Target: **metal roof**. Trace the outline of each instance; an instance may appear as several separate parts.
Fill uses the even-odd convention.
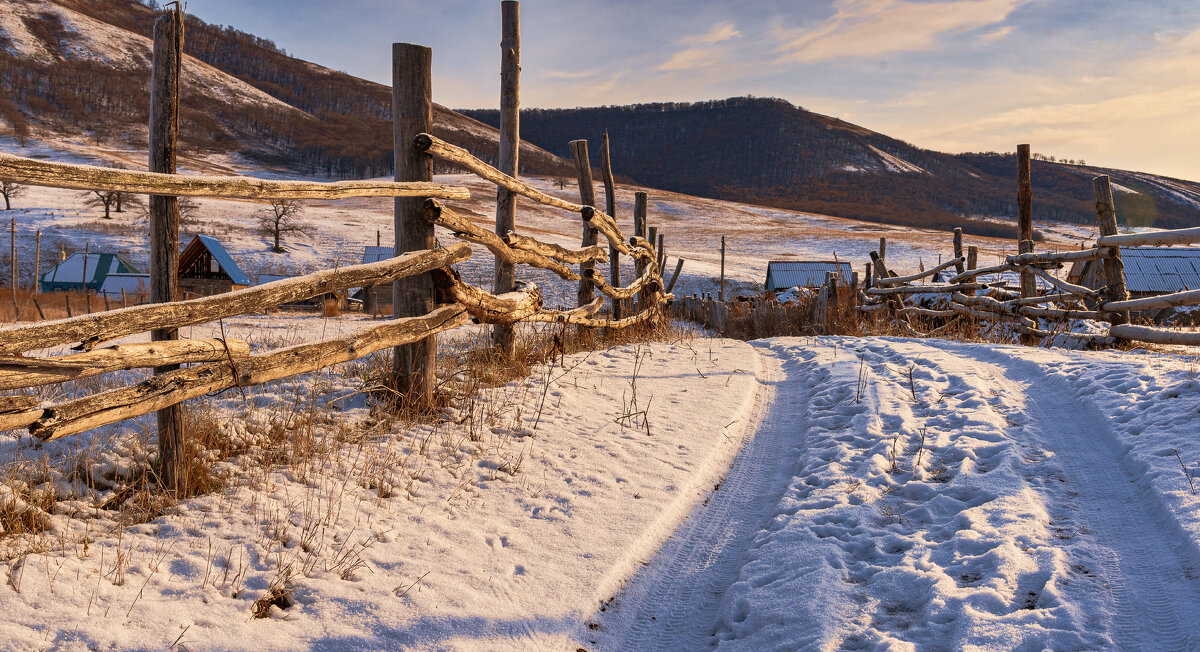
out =
[[[249,286],[251,284],[249,279],[220,242],[211,236],[199,235],[194,236],[200,240],[210,253],[218,262],[221,268],[230,278],[234,284]]]
[[[260,273],[257,278],[258,280],[258,285],[261,285],[272,282],[287,279],[294,278],[293,276],[287,275]]]
[[[120,296],[123,289],[128,294],[148,293],[150,282],[149,274],[131,273],[111,273],[106,276],[98,292],[106,295],[115,296]]]
[[[364,264],[377,262],[394,257],[393,247],[373,246],[366,246],[364,253],[363,262]]]
[[[848,286],[851,281],[852,269],[850,263],[846,262],[824,261],[772,261],[767,264],[766,290],[781,290],[793,287],[815,287],[824,283],[826,272],[834,272],[839,274],[839,285]]]
[[[1178,247],[1121,247],[1121,256],[1125,271],[1126,290],[1136,293],[1167,293],[1188,290],[1200,289],[1200,248]]]
[[[86,286],[94,290],[99,289],[109,274],[121,272],[137,272],[137,270],[115,254],[107,253],[85,253],[79,252],[71,255],[43,274],[41,280],[43,285],[59,289],[72,288],[82,288],[86,278]]]

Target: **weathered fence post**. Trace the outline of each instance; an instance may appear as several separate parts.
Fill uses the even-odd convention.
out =
[[[634,213],[634,236],[641,238],[647,238],[647,233],[646,217],[647,209],[647,193],[640,191],[635,192]],[[642,258],[635,256],[635,270],[638,277],[642,276],[645,270],[645,264]],[[642,291],[638,297],[638,302],[637,311],[639,312],[647,307],[646,303],[648,295],[647,291]]]
[[[657,237],[657,263],[660,275],[663,273],[666,263],[665,248],[665,234],[659,233]]]
[[[1118,234],[1117,219],[1109,176],[1101,175],[1093,179],[1097,214],[1096,219],[1097,228],[1100,236],[1113,236]],[[1123,261],[1120,256],[1120,247],[1114,247],[1113,255],[1104,259],[1104,267],[1107,289],[1106,297],[1108,301],[1121,301],[1130,298],[1125,285]],[[1110,312],[1110,322],[1117,325],[1128,323],[1130,318],[1129,311]]]
[[[1017,150],[1018,174],[1018,254],[1033,253],[1032,198],[1030,146],[1026,144],[1020,144]],[[1020,276],[1022,297],[1036,296],[1036,283],[1034,274],[1029,271],[1022,271]]]
[[[514,178],[518,176],[519,146],[519,88],[520,66],[520,34],[519,1],[506,0],[501,3],[502,15],[500,123],[498,170]],[[502,238],[515,229],[516,194],[502,186],[497,186],[496,233]],[[496,258],[494,291],[497,295],[513,291],[515,287],[515,264]],[[514,325],[498,324],[493,327],[493,342],[507,355],[512,356],[515,351]]]
[[[586,140],[573,140],[569,144],[576,167],[581,203],[586,206],[595,206],[594,189]],[[595,266],[593,261],[581,262],[579,266],[580,279],[577,294],[577,305],[582,306],[590,304],[594,297],[594,287],[589,278],[589,270],[593,270]],[[597,230],[591,227],[587,222],[583,220],[582,247],[594,246],[597,242]]]
[[[978,260],[978,246],[972,245],[967,247],[967,255],[966,268],[969,270],[973,270],[977,268]]]
[[[606,130],[602,136],[601,157],[601,171],[606,193],[606,209],[609,216],[616,220],[615,181],[612,170],[610,156],[609,137]],[[619,251],[609,244],[610,284],[614,287],[620,287],[620,272]],[[613,300],[613,319],[622,319],[622,303],[618,300]]]
[[[431,51],[428,47],[396,42],[393,46],[393,138],[396,181],[432,181],[433,157],[418,150],[412,145],[417,134],[432,131]],[[414,343],[393,348],[393,380],[402,399],[417,407],[426,408],[432,405],[435,382],[436,336],[432,335]],[[433,225],[423,218],[423,197],[399,197],[394,200],[394,256],[413,251],[431,249],[435,246]],[[393,318],[424,316],[433,309],[435,301],[432,277],[428,273],[396,280],[393,284]]]
[[[886,257],[887,241],[886,237],[880,237],[878,251],[879,260],[886,266]],[[884,272],[880,277],[885,277],[888,275]]]
[[[159,17],[154,23],[149,120],[149,171],[172,174],[176,171],[176,151],[179,128],[179,108],[184,29],[182,9],[177,4],[175,9]],[[174,302],[177,288],[179,245],[179,220],[178,197],[151,195],[149,199],[150,223],[150,300],[154,302]],[[185,494],[188,488],[181,405],[174,405],[157,411],[157,424],[160,476],[163,488],[177,494]],[[152,341],[178,340],[178,329],[160,329],[152,332]],[[175,370],[178,366],[155,367],[154,373],[159,374]],[[88,294],[88,308],[90,314],[90,294]]]
[[[953,231],[953,241],[954,257],[957,259],[963,259],[963,231],[961,227],[956,227]],[[965,272],[964,263],[961,261],[955,264],[956,273],[961,274]]]
[[[719,300],[724,301],[725,296],[725,265],[726,247],[725,236],[721,235],[720,262]]]

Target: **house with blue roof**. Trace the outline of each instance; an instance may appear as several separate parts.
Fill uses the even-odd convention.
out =
[[[179,286],[186,296],[206,296],[246,288],[251,285],[250,280],[221,243],[213,237],[205,235],[196,235],[181,253],[179,260]]]
[[[765,290],[778,292],[795,287],[818,287],[825,283],[826,273],[830,272],[838,274],[838,285],[849,286],[852,279],[852,271],[850,263],[841,261],[770,261],[768,264],[765,285]]]

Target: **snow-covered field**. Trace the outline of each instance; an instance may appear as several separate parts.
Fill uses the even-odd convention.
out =
[[[309,465],[283,465],[234,480],[225,491],[185,502],[177,513],[125,527],[82,497],[61,502],[41,548],[5,562],[0,647],[7,649],[87,648],[288,649],[1051,649],[1194,649],[1200,642],[1200,504],[1184,473],[1200,463],[1200,361],[1150,352],[1078,352],[890,338],[784,338],[747,343],[693,337],[580,354],[496,390],[437,424],[408,428],[372,420],[353,390],[353,366],[317,377],[323,393],[346,400],[323,430],[364,424],[366,435],[345,441]],[[219,413],[246,415],[225,425],[232,437],[261,438],[279,404],[252,395],[217,398]],[[253,620],[252,605],[275,587],[286,587],[296,604]],[[98,464],[120,464],[120,446],[95,443]],[[270,388],[278,396],[311,390],[312,382]],[[41,452],[69,455],[73,445],[56,441]],[[10,439],[0,448],[8,458],[22,445]],[[70,481],[59,478],[49,488],[69,493]]]

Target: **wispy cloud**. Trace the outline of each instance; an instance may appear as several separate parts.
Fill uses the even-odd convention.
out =
[[[675,71],[696,69],[710,66],[721,61],[724,57],[724,53],[714,46],[720,43],[741,37],[742,34],[733,23],[717,23],[707,32],[701,35],[687,37],[678,42],[685,48],[675,52],[668,60],[656,66],[656,70],[663,71]]]
[[[816,28],[791,29],[775,28],[775,35],[780,43],[776,49],[777,63],[790,62],[812,63],[847,57],[872,57],[898,52],[926,51],[935,48],[939,37],[953,33],[962,33],[1000,23],[1015,9],[1030,0],[952,0],[941,2],[911,2],[904,0],[837,0],[835,16]],[[991,33],[999,39],[1008,33],[1001,28]]]

